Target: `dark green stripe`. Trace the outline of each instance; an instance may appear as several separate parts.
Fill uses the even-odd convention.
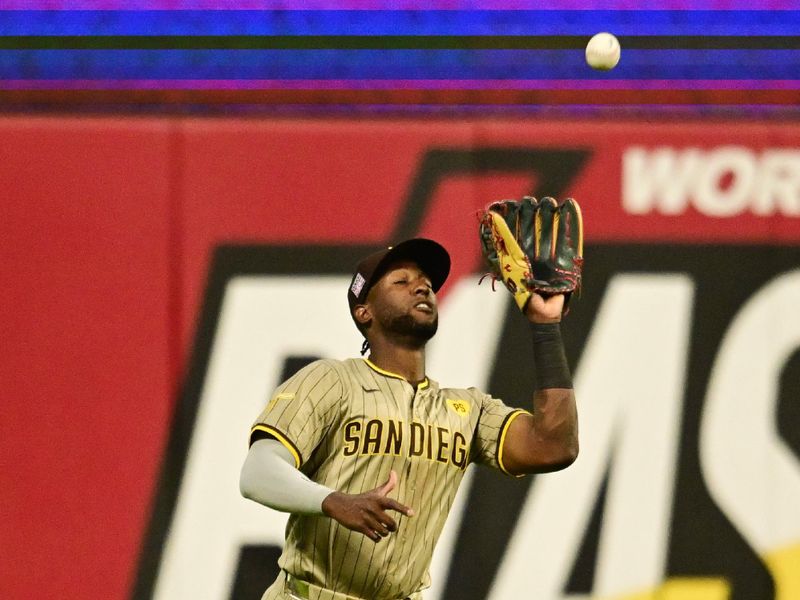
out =
[[[583,49],[590,36],[0,36],[0,49]],[[620,36],[620,43],[624,49],[800,49],[800,36]]]

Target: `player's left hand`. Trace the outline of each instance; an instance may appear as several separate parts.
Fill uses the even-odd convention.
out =
[[[529,310],[546,322],[553,319],[551,308],[560,304],[563,312],[571,294],[580,288],[583,262],[583,227],[580,207],[574,199],[569,198],[559,202],[549,196],[540,200],[525,196],[521,201],[505,200],[492,203],[482,212],[480,226],[481,249],[494,278],[501,280],[513,295],[518,307],[530,317]]]
[[[564,310],[565,296],[562,294],[549,295],[545,296],[534,292],[531,295],[525,307],[524,312],[529,321],[535,323],[551,323],[560,322],[562,314]]]

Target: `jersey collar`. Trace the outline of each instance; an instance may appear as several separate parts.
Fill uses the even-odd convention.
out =
[[[404,377],[400,375],[381,368],[376,365],[366,358],[361,359],[374,371],[380,374],[390,377],[402,380],[403,381],[408,381]],[[426,375],[424,380],[418,384],[417,389],[422,390],[429,388],[430,382]]]

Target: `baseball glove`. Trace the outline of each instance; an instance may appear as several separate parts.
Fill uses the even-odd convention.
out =
[[[583,259],[583,230],[581,212],[578,203],[570,198],[559,204],[549,196],[538,201],[532,197],[524,197],[521,201],[503,200],[490,204],[480,215],[480,237],[483,254],[489,264],[490,272],[494,279],[501,279],[512,294],[520,310],[524,311],[529,298],[533,292],[543,295],[565,294],[567,301],[572,293],[580,288]]]

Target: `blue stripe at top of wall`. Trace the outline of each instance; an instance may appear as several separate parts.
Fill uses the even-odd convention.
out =
[[[413,79],[592,79],[645,80],[649,79],[800,80],[800,50],[623,50],[623,59],[614,71],[606,73],[588,69],[581,50],[6,50],[0,52],[0,78],[13,79],[327,79],[335,80]]]
[[[784,11],[745,10],[731,11],[676,11],[664,10],[642,11],[612,10],[567,11],[563,10],[517,11],[502,10],[420,11],[359,10],[219,11],[211,10],[107,11],[66,10],[60,11],[10,10],[0,12],[0,35],[15,36],[104,35],[278,35],[283,36],[332,35],[592,35],[600,31],[610,31],[620,36],[647,35],[675,36],[686,35],[722,36],[727,35],[789,36],[800,35],[800,10]]]

